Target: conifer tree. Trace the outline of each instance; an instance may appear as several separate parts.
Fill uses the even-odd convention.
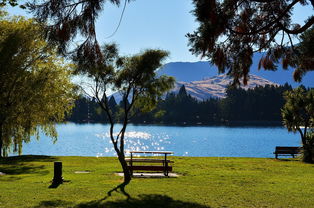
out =
[[[303,48],[298,46],[298,39],[293,37],[301,37],[301,42],[308,42],[307,30],[308,32],[314,24],[314,18],[313,14],[309,14],[308,19],[301,25],[293,22],[293,10],[297,5],[306,6],[314,8],[314,0],[244,0],[240,1],[234,0],[194,0],[195,9],[192,11],[200,25],[197,30],[191,33],[187,34],[191,48],[190,50],[193,54],[208,58],[210,62],[216,65],[220,73],[227,72],[228,75],[234,78],[234,85],[240,84],[240,78],[246,85],[249,79],[249,73],[254,52],[265,52],[265,55],[260,59],[259,67],[268,70],[277,70],[277,65],[280,61],[285,70],[290,66],[296,69],[294,75],[295,81],[300,81],[303,75],[308,71],[313,70],[313,54],[303,52]],[[313,32],[311,32],[311,39],[313,39]]]

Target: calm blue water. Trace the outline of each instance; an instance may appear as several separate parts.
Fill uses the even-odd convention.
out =
[[[276,146],[296,146],[300,145],[299,134],[288,133],[285,128],[277,127],[192,127],[167,126],[149,126],[129,125],[127,131],[126,150],[161,150],[174,151],[176,156],[199,156],[232,157],[273,157],[273,152]],[[109,126],[100,124],[76,124],[70,123],[57,125],[57,129],[59,136],[58,140],[54,145],[51,139],[42,134],[40,141],[34,139],[29,143],[23,145],[23,154],[71,156],[114,156],[115,154],[109,139],[108,134]]]

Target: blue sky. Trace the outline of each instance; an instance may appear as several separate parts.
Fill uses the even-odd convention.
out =
[[[190,12],[193,7],[190,0],[136,0],[128,4],[120,27],[116,35],[109,39],[102,39],[102,33],[106,36],[111,35],[118,23],[120,13],[121,15],[122,8],[115,8],[112,6],[105,8],[103,15],[99,20],[98,34],[100,40],[105,41],[114,41],[118,43],[122,52],[128,54],[133,54],[148,48],[157,48],[170,51],[169,61],[197,61],[199,60],[188,51],[186,33],[191,32],[197,27],[197,23],[194,22],[194,18]]]
[[[123,7],[123,1],[119,8],[108,3],[105,6],[105,8],[97,23],[97,35],[100,42],[103,43],[115,42],[119,45],[120,51],[123,55],[131,55],[148,48],[155,48],[167,50],[171,53],[166,62],[171,62],[178,61],[189,62],[200,61],[199,57],[196,57],[188,51],[186,33],[191,32],[197,28],[198,24],[194,20],[194,16],[189,12],[193,9],[192,0],[135,0],[127,4],[126,8],[120,27],[113,37],[105,39],[115,31],[118,24]],[[300,6],[295,9],[294,16],[294,21],[302,24],[307,17],[314,13],[312,7],[304,7]],[[26,14],[18,8],[13,9],[9,8],[9,12],[12,14]]]

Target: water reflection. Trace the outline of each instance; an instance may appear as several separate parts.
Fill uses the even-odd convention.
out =
[[[166,145],[171,143],[169,136],[166,134],[160,133],[162,134],[154,134],[154,135],[148,132],[138,131],[129,131],[125,132],[125,146],[126,152],[128,155],[128,151],[160,151],[165,150]],[[95,134],[96,137],[103,139],[103,141],[111,144],[110,134],[106,132],[107,133]],[[114,148],[108,148],[106,147],[104,151],[105,155],[109,154],[108,153],[112,155],[116,155]],[[104,154],[102,153],[98,153],[97,152],[96,157],[104,156]],[[120,133],[116,132],[112,135],[115,137]],[[139,156],[135,154],[134,156]]]

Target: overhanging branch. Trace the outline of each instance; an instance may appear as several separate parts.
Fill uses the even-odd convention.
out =
[[[304,32],[311,27],[314,23],[314,16],[312,16],[306,23],[306,24],[299,28],[294,30],[289,30],[291,29],[285,28],[280,22],[278,25],[280,28],[281,29],[285,32],[289,34],[295,34],[293,35],[299,34]]]
[[[228,29],[233,33],[241,35],[251,35],[258,34],[262,32],[264,33],[265,29],[266,31],[273,27],[273,25],[278,24],[279,24],[281,19],[300,1],[301,0],[295,0],[289,4],[285,10],[274,20],[269,23],[263,27],[260,28],[254,31],[248,32],[239,32],[232,29],[227,26]],[[267,2],[269,3],[269,1],[265,0]],[[264,2],[264,0],[261,1]],[[256,0],[252,0],[254,1]]]

